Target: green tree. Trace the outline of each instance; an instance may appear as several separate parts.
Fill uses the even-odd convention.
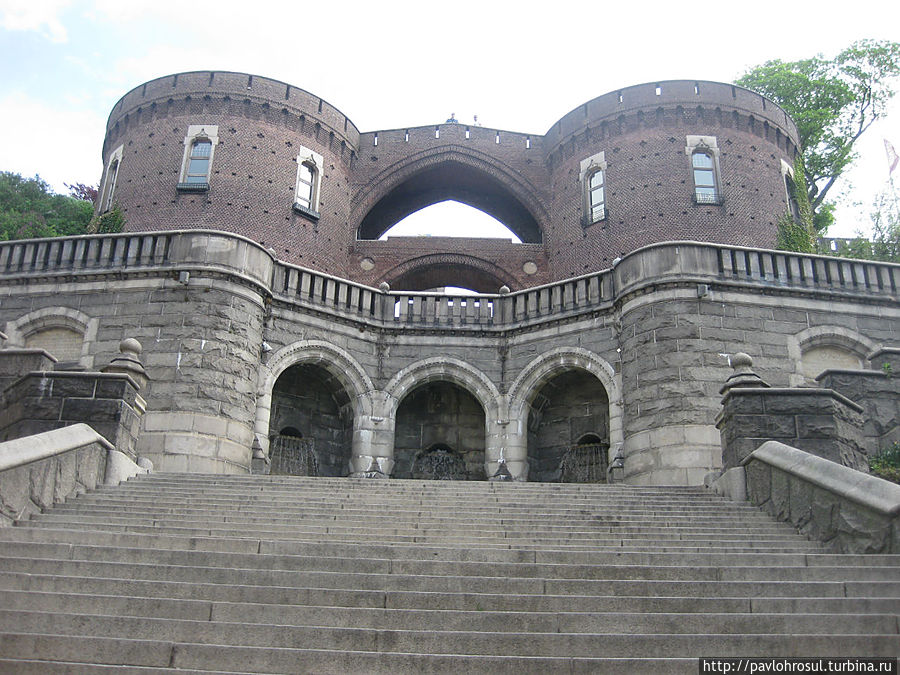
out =
[[[0,240],[85,234],[93,212],[93,206],[89,201],[52,193],[47,183],[38,176],[32,179],[25,179],[19,174],[8,172],[0,172]]]
[[[812,58],[791,62],[772,60],[750,70],[736,80],[736,84],[755,90],[782,106],[793,118],[798,128],[803,154],[803,167],[816,232],[824,233],[833,221],[833,206],[825,201],[831,189],[856,157],[855,143],[885,111],[885,107],[895,92],[896,79],[900,72],[900,43],[884,41],[862,40],[849,46],[832,59],[826,59],[819,55]]]

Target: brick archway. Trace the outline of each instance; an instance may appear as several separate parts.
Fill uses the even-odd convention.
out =
[[[479,152],[454,146],[446,146],[418,153],[402,160],[374,178],[363,193],[359,195],[355,213],[357,238],[363,240],[377,239],[392,226],[408,215],[428,206],[447,200],[454,200],[485,212],[504,224],[525,243],[541,243],[543,239],[543,224],[546,220],[546,209],[536,198],[537,190],[514,171],[494,158]]]

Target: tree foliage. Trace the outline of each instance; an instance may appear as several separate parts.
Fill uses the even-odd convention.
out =
[[[813,221],[818,232],[824,232],[833,220],[832,209],[825,201],[830,190],[856,157],[854,147],[856,142],[884,112],[887,104],[895,93],[896,80],[900,72],[900,43],[884,41],[862,40],[849,46],[831,60],[820,55],[807,59],[791,62],[772,60],[752,69],[736,80],[737,84],[755,90],[782,106],[792,117],[797,125],[802,148],[809,202],[813,211]]]
[[[794,176],[796,180],[791,184],[794,192],[792,196],[797,208],[797,213],[786,212],[777,223],[776,249],[794,251],[805,253],[816,253],[816,235],[811,207],[808,197],[808,191],[806,183],[802,158],[798,156],[794,162]]]
[[[93,205],[88,201],[68,196],[55,194],[50,189],[49,185],[38,176],[31,179],[22,178],[19,174],[8,172],[0,172],[0,240],[77,235],[86,233],[93,213]]]
[[[841,245],[835,253],[840,256],[861,259],[900,263],[900,199],[895,188],[891,187],[881,192],[876,198],[869,216],[871,223],[871,238],[864,237],[860,234],[857,238]]]

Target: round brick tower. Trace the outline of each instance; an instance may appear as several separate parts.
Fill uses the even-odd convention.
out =
[[[104,168],[98,211],[120,205],[129,231],[204,228],[238,233],[271,248],[279,259],[371,285],[386,281],[394,287],[418,290],[441,285],[460,285],[494,293],[503,283],[515,290],[610,267],[614,258],[648,244],[670,240],[695,240],[763,247],[774,244],[777,218],[789,208],[785,181],[798,149],[796,127],[782,109],[754,92],[731,85],[710,82],[676,81],[644,84],[603,95],[566,114],[543,136],[449,123],[360,134],[350,119],[322,99],[289,84],[249,74],[210,71],[175,74],[147,82],[126,94],[111,111],[103,151]],[[523,244],[481,239],[397,238],[378,242],[378,237],[410,212],[447,199],[456,199],[492,214],[521,237]]]

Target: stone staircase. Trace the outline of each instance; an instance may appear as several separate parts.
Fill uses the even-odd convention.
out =
[[[275,476],[218,476],[155,474],[83,495],[0,534],[0,673],[37,674],[214,672],[219,673],[697,673],[700,656],[897,656],[900,651],[900,556],[833,555],[752,507],[723,501],[700,488],[654,488],[596,485],[334,479]]]

